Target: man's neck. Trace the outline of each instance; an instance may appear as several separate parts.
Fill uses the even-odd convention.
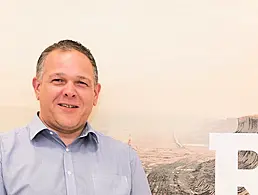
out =
[[[51,123],[46,122],[42,116],[41,117],[40,112],[38,112],[38,116],[43,123],[50,129],[58,134],[59,137],[67,147],[69,145],[81,135],[85,127],[85,126],[78,127],[78,128],[73,130],[69,132],[70,131],[66,131],[58,130],[58,126],[57,128],[56,126],[51,124]]]
[[[66,146],[67,146],[73,143],[73,141],[77,139],[81,134],[83,130],[83,129],[79,131],[77,131],[75,132],[70,134],[66,134],[58,132],[56,132],[59,136],[62,141],[63,141]]]

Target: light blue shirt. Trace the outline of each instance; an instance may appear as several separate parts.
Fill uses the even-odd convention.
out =
[[[41,121],[37,114],[32,121],[26,126],[22,128],[12,130],[1,134],[0,139],[1,148],[0,155],[0,195],[151,195],[148,181],[140,160],[135,151],[128,145],[104,135],[99,132],[93,130],[88,123],[82,134],[70,145],[67,148],[56,133],[48,129]]]

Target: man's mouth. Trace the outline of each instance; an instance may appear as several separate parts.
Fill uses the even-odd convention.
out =
[[[61,103],[57,105],[68,108],[80,108],[78,106],[69,104]]]

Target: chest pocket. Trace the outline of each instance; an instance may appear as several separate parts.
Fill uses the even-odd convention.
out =
[[[130,193],[130,186],[128,180],[126,176],[116,175],[110,174],[106,175],[100,174],[93,175],[94,190],[95,194],[96,195],[104,195],[102,194],[111,195],[129,195]]]

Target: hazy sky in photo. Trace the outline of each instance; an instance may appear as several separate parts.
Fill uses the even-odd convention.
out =
[[[258,54],[258,2],[254,0],[246,1],[220,0],[214,1],[200,0],[196,1],[188,0],[171,0],[149,1],[138,0],[124,1],[113,0],[105,1],[64,1],[58,0],[54,1],[46,0],[44,2],[28,0],[20,1],[7,1],[3,0],[0,7],[1,43],[0,47],[1,79],[0,88],[2,92],[0,106],[6,109],[0,109],[1,118],[14,124],[16,120],[24,111],[29,113],[24,123],[38,106],[32,90],[31,80],[35,73],[36,61],[43,49],[54,42],[67,38],[77,40],[91,49],[96,59],[99,70],[99,75],[102,86],[101,98],[93,120],[97,127],[105,127],[108,132],[121,117],[123,122],[119,127],[132,128],[143,120],[146,124],[151,118],[153,125],[141,125],[141,131],[149,131],[153,126],[157,127],[161,124],[168,129],[172,119],[178,117],[218,118],[225,117],[237,117],[245,115],[258,114]],[[6,111],[10,107],[20,109],[6,116]]]

